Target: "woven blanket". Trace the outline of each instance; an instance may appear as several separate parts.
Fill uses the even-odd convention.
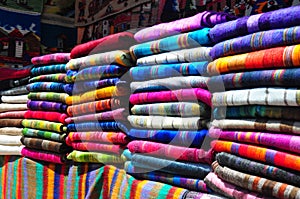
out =
[[[140,66],[134,67],[130,69],[130,75],[134,82],[135,81],[144,81],[153,79],[157,79],[170,77],[179,76],[199,76],[207,74],[206,70],[207,68],[208,62],[194,62],[190,63],[168,64],[157,65],[151,66]]]
[[[126,168],[126,163],[127,163],[129,162],[128,161],[132,159],[132,155],[134,155],[128,150],[130,149],[125,148],[127,149],[124,149],[121,155],[122,158],[128,162],[126,162],[125,163],[124,167],[125,166]]]
[[[23,111],[28,109],[27,106],[27,104],[10,104],[0,103],[0,113],[4,112],[13,111]]]
[[[300,171],[300,166],[298,163],[300,159],[299,155],[295,155],[290,153],[283,152],[258,146],[245,144],[241,144],[233,142],[220,140],[217,140],[212,142],[211,146],[215,152],[225,152],[234,154],[248,159],[255,160],[276,166],[277,166],[289,169],[296,171]]]
[[[186,49],[175,51],[148,56],[137,59],[137,65],[139,66],[146,65],[144,66],[163,64],[187,63],[193,62],[212,61],[212,59],[209,54],[211,49],[210,47],[198,47],[196,48]]]
[[[25,119],[37,119],[50,121],[55,122],[61,122],[59,123],[65,124],[65,121],[68,116],[64,113],[54,112],[36,111],[27,110],[25,114]]]
[[[29,82],[30,76],[27,77],[16,79],[15,80],[13,76],[13,79],[0,80],[0,88],[1,92],[5,90],[7,90],[17,87],[24,85],[25,85]]]
[[[64,143],[42,139],[40,138],[36,138],[22,137],[21,140],[22,144],[29,148],[40,150],[48,151],[52,152],[61,153],[66,153],[71,151],[72,149],[69,147]]]
[[[50,82],[36,82],[27,85],[27,90],[31,92],[49,91],[52,92],[65,92],[64,88],[65,84],[64,83]]]
[[[150,104],[134,105],[131,109],[131,113],[134,115],[150,115],[171,116],[176,116],[187,117],[200,116],[201,118],[206,117],[210,117],[210,114],[211,108],[207,105],[201,102],[197,103],[187,102],[175,102],[173,103],[160,103]]]
[[[68,131],[71,132],[91,131],[115,131],[119,132],[120,130],[124,132],[127,132],[127,130],[125,126],[118,122],[100,122],[97,121],[93,122],[80,122],[69,124],[67,126]]]
[[[134,154],[131,161],[133,165],[134,166],[144,168],[147,172],[156,170],[167,173],[179,175],[183,177],[190,177],[198,179],[204,179],[206,175],[210,172],[210,166],[208,165],[199,163],[181,162],[159,158],[143,155],[138,154]]]
[[[0,91],[0,95],[2,96],[6,96],[19,95],[27,94],[29,93],[26,88],[26,85],[22,85],[24,86],[20,86],[12,88],[8,90],[6,90]]]
[[[275,198],[298,198],[300,194],[300,188],[290,185],[278,182],[252,175],[244,174],[246,173],[239,172],[226,167],[221,167],[216,161],[213,167],[214,171],[217,175],[220,178],[228,182],[240,187],[263,194],[265,196]]]
[[[41,56],[35,57],[32,58],[31,61],[34,65],[44,65],[58,63],[67,63],[70,59],[70,53],[52,53],[54,54],[49,54]]]
[[[189,130],[196,130],[200,129],[207,128],[207,126],[208,120],[198,117],[189,117],[185,118],[177,117],[157,116],[138,116],[130,115],[129,117],[128,115],[128,120],[134,129],[135,128],[158,129],[168,129]]]
[[[5,103],[16,104],[26,104],[28,99],[27,95],[19,95],[15,96],[1,96],[1,102]]]
[[[77,58],[89,55],[105,52],[122,49],[126,50],[136,43],[135,39],[133,37],[133,33],[129,32],[121,32],[119,33],[112,34],[96,40],[95,40],[87,42],[86,43],[75,46],[71,51],[71,58]]]
[[[21,149],[21,155],[31,159],[44,161],[59,164],[64,164],[66,160],[65,154],[61,154],[53,152],[38,150],[25,147]]]
[[[131,153],[142,153],[153,156],[163,158],[174,160],[191,162],[195,162],[211,164],[212,162],[212,151],[206,151],[202,149],[194,148],[188,148],[189,146],[182,147],[180,146],[175,146],[171,144],[173,143],[167,144],[165,144],[147,141],[138,141],[134,140],[127,144],[127,147]]]
[[[30,92],[28,95],[28,99],[35,100],[52,101],[66,103],[66,100],[69,95],[65,93],[46,92]]]
[[[23,145],[19,146],[14,146],[0,145],[0,156],[16,155],[19,156],[21,155],[21,152],[24,147]]]
[[[22,135],[22,129],[24,128],[12,127],[3,127],[1,128],[0,129],[0,135],[5,135],[18,136]]]
[[[249,105],[253,104],[260,105],[283,106],[300,106],[300,90],[292,88],[278,88],[267,87],[263,88],[256,88],[252,89],[234,90],[216,93],[212,94],[212,106],[232,106]]]
[[[211,11],[205,11],[191,17],[185,18],[170,22],[166,23],[162,23],[146,28],[143,29],[137,32],[134,36],[134,37],[138,42],[142,42],[154,40],[165,37],[177,34],[184,32],[188,32],[206,27],[212,27],[216,25],[217,24],[226,22],[235,18],[235,17],[228,14],[219,12],[219,13]]]
[[[66,73],[66,64],[55,64],[57,65],[53,65],[41,66],[32,68],[31,73],[32,76],[37,76],[49,74],[62,73]]]
[[[129,140],[128,141],[127,135],[122,132],[70,132],[67,137],[66,139],[66,143],[69,145],[73,142],[86,141],[104,143],[118,144],[122,145],[127,144]]]
[[[123,147],[119,145],[107,144],[91,142],[81,141],[79,142],[71,142],[71,145],[70,145],[74,150],[81,151],[95,152],[113,154],[118,155],[122,154],[123,148]]]
[[[52,122],[41,120],[28,119],[24,119],[22,122],[22,125],[26,128],[30,128],[44,130],[54,131],[60,133],[66,132],[66,126],[60,123]]]
[[[0,119],[0,127],[22,127],[22,123],[23,119]]]
[[[104,52],[104,53],[89,55],[84,57],[73,59],[72,59],[67,63],[66,68],[69,70],[74,70],[81,69],[92,66],[98,66],[102,65],[115,64],[126,67],[132,66],[134,65],[133,61],[129,52],[125,50],[124,51],[120,50],[115,50],[117,51]]]
[[[28,100],[27,103],[27,105],[30,110],[39,111],[53,111],[62,112],[66,112],[67,108],[67,105],[62,103],[56,102],[42,101],[38,101]]]
[[[208,77],[198,76],[179,76],[177,77],[171,77],[167,78],[150,80],[141,82],[132,82],[130,83],[130,87],[132,92],[139,92],[156,91],[169,90],[173,90],[185,88],[205,88],[207,87],[207,83]]]
[[[210,33],[210,38],[216,43],[231,38],[233,38],[255,32],[273,29],[285,28],[300,25],[300,16],[296,14],[300,12],[300,6],[294,6],[265,13],[259,14],[254,15],[249,17],[248,16],[240,18],[236,20],[227,22],[217,25],[211,29]]]
[[[72,152],[68,154],[67,158],[68,160],[72,160],[76,162],[86,162],[95,163],[110,164],[114,164],[123,163],[124,161],[121,157],[117,155],[109,154],[94,152],[85,152],[74,150]]]
[[[129,99],[130,103],[134,105],[137,104],[153,103],[164,102],[175,102],[180,101],[178,102],[187,101],[193,101],[197,102],[197,100],[201,101],[205,103],[210,106],[211,106],[211,93],[207,90],[199,88],[193,88],[191,89],[182,89],[169,91],[153,92],[146,92],[142,93],[132,94]]]
[[[56,73],[58,74],[54,74],[42,75],[34,77],[29,80],[29,83],[40,82],[59,82],[64,83],[65,81],[66,74],[64,73]]]
[[[1,119],[6,118],[24,118],[24,116],[26,112],[27,111],[7,111],[9,112],[4,112],[0,113],[0,117]]]
[[[188,131],[166,130],[150,130],[136,129],[132,128],[127,134],[130,139],[133,140],[148,140],[156,142],[166,143],[170,143],[182,146],[201,147],[201,146],[203,142],[206,137],[208,131],[205,129],[197,131]]]
[[[198,47],[204,45],[202,46],[207,46],[211,44],[211,43],[210,39],[208,35],[209,35],[210,28],[202,28],[204,29],[193,31],[194,32],[185,33],[168,37],[162,39],[135,45],[130,48],[130,51],[133,57],[138,58],[161,53],[178,50],[182,49]]]
[[[0,135],[0,145],[13,146],[18,146],[22,145],[21,141],[20,140],[22,136],[18,136],[4,135]]]
[[[31,137],[40,138],[44,139],[51,140],[59,142],[65,142],[66,136],[66,134],[60,134],[55,132],[39,130],[38,129],[24,128],[21,131],[24,136],[27,137]]]
[[[262,131],[267,132],[265,131],[278,132],[283,132],[289,134],[300,134],[300,126],[299,122],[294,121],[282,120],[278,120],[258,119],[249,119],[245,118],[247,119],[233,119],[213,120],[211,123],[211,125],[221,129],[225,129],[248,130]]]
[[[223,153],[220,153],[216,154],[216,159],[218,163],[222,166],[231,167],[229,168],[235,169],[238,171],[244,172],[263,177],[276,181],[285,183],[293,185],[298,187],[299,186],[300,178],[300,173],[288,171],[283,169],[254,161],[243,158],[230,154],[222,152]]]
[[[1,67],[0,80],[0,81],[7,80],[19,79],[24,78],[30,76],[32,67],[34,66],[30,65],[22,68],[15,68]],[[10,89],[12,87],[11,85]]]
[[[233,72],[238,71],[236,72],[242,71],[242,72],[251,70],[268,69],[278,69],[294,67],[298,67],[300,64],[300,59],[298,56],[300,49],[300,45],[294,45],[296,46],[279,47],[263,50],[256,51],[248,53],[237,55],[230,56],[217,59],[214,61],[209,63],[207,67],[207,72],[211,75],[217,75],[221,73]]]

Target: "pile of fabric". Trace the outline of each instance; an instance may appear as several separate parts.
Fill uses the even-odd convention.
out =
[[[218,25],[211,29],[210,36],[214,42],[220,42],[213,46],[210,54],[214,60],[208,66],[207,71],[212,76],[208,82],[208,86],[212,92],[213,120],[209,133],[210,138],[218,139],[211,143],[216,154],[216,160],[212,165],[213,171],[205,179],[206,184],[217,193],[232,198],[300,198],[299,173],[300,149],[299,151],[300,135],[299,116],[300,110],[299,106],[300,94],[299,86],[300,48],[300,6],[296,6],[253,16],[241,18],[237,20]]]
[[[124,32],[76,46],[71,52],[72,59],[66,64],[68,70],[66,80],[69,84],[71,95],[67,102],[69,106],[67,110],[69,116],[68,121],[68,129],[67,144],[75,150],[66,157],[70,160],[77,162],[90,162],[108,164],[114,164],[123,167],[124,160],[120,157],[128,141],[126,134],[126,123],[128,110],[126,110],[129,93],[129,87],[126,79],[122,80],[121,78],[129,69],[133,65],[133,61],[128,51],[129,47],[135,43],[132,33]]]
[[[22,143],[26,146],[21,152],[23,156],[39,160],[62,164],[66,161],[66,154],[70,152],[71,148],[66,145],[65,140],[67,133],[66,121],[67,117],[66,113],[67,109],[66,101],[69,96],[67,93],[67,86],[65,82],[66,70],[66,64],[70,59],[70,53],[56,53],[37,57],[35,57],[31,60],[34,66],[31,70],[31,76],[29,83],[26,87],[29,92],[28,97],[27,106],[29,110],[25,112],[25,119],[21,122],[25,128],[22,131],[23,136],[21,139]]]

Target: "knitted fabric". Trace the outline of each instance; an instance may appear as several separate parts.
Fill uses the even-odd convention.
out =
[[[162,39],[135,45],[130,48],[130,50],[133,56],[137,58],[148,56],[150,55],[162,53],[181,49],[198,47],[202,45],[206,46],[212,44],[208,35],[210,30],[210,28],[202,28],[204,29],[193,31],[194,32],[185,33],[168,37]]]
[[[54,112],[38,111],[34,111],[28,110],[25,114],[25,119],[37,119],[50,121],[55,122],[59,122],[63,124],[67,123],[65,121],[68,116],[64,113]]]
[[[27,90],[31,92],[47,91],[54,92],[65,92],[64,88],[65,84],[64,83],[50,82],[36,82],[27,85]]]
[[[24,128],[12,127],[3,127],[1,128],[0,129],[0,135],[7,135],[18,136],[22,135],[22,129]]]
[[[112,154],[119,155],[122,153],[123,147],[119,146],[121,145],[106,144],[91,142],[82,141],[78,142],[71,142],[69,146],[71,146],[74,150],[81,151],[95,152],[106,153]]]
[[[13,155],[20,156],[21,154],[21,152],[24,147],[23,145],[19,146],[14,146],[0,145],[0,156],[4,156]]]
[[[24,118],[24,116],[26,112],[27,111],[8,111],[10,112],[6,112],[0,113],[0,117],[1,119],[6,118]]]
[[[34,65],[44,65],[56,63],[65,63],[69,61],[70,59],[70,53],[55,53],[51,54],[35,57],[32,58],[31,61]]]
[[[64,73],[58,73],[56,74],[42,75],[34,77],[29,80],[29,83],[40,82],[59,82],[64,83],[65,81],[66,74]]]
[[[62,112],[66,112],[67,108],[67,105],[62,103],[57,102],[41,101],[36,101],[28,100],[27,103],[27,105],[30,110],[39,111],[53,111]]]
[[[49,74],[60,73],[66,73],[66,64],[55,64],[57,65],[53,65],[41,66],[32,68],[31,73],[32,76],[37,76]]]
[[[18,146],[22,145],[22,144],[20,140],[22,136],[18,136],[6,135],[0,135],[0,145],[13,146]]]
[[[66,99],[70,96],[68,94],[64,93],[47,92],[30,92],[28,95],[28,99],[35,100],[52,101],[66,103]]]
[[[13,88],[25,85],[27,84],[30,78],[30,76],[27,76],[27,77],[16,79],[13,77],[12,79],[0,80],[0,95],[5,90],[13,89]]]
[[[0,103],[0,113],[10,111],[23,111],[28,109],[27,106],[27,104],[10,104]]]
[[[72,160],[76,162],[85,162],[96,163],[109,164],[118,163],[122,163],[125,161],[117,155],[108,154],[95,152],[83,152],[75,150],[72,151],[72,152],[68,154],[67,158],[68,160]]]
[[[20,95],[27,94],[29,93],[26,88],[26,85],[22,85],[24,86],[15,87],[8,90],[2,91],[0,91],[0,95],[3,96],[7,96]]]
[[[26,104],[28,99],[27,95],[19,95],[15,96],[1,96],[1,102],[5,103],[16,104]]]
[[[32,65],[27,66],[22,68],[14,68],[2,67],[1,70],[0,77],[0,81],[6,80],[19,79],[24,78],[30,76],[32,67]]]
[[[123,131],[127,129],[125,128],[124,130],[122,124],[118,122],[100,122],[96,121],[94,122],[84,122],[68,124],[67,127],[69,132],[75,131],[79,132],[80,131],[118,131],[122,130]]]
[[[60,133],[62,133],[66,131],[66,126],[60,123],[52,122],[41,120],[25,119],[22,121],[22,125],[26,128],[30,128],[44,130],[54,131]]]
[[[207,72],[211,75],[217,75],[221,73],[244,71],[263,69],[270,69],[283,68],[298,67],[300,64],[300,59],[298,55],[300,51],[300,45],[294,45],[296,46],[279,47],[263,50],[237,55],[220,58],[214,61],[209,63],[207,67]]]
[[[66,162],[65,155],[66,154],[62,154],[51,152],[38,150],[25,147],[21,149],[21,155],[32,159],[44,161],[59,164],[64,164],[65,160]]]
[[[59,153],[65,153],[72,150],[71,149],[71,148],[66,145],[66,144],[58,142],[48,140],[37,138],[22,137],[21,140],[22,144],[29,148],[40,150],[49,151]]]
[[[23,128],[21,131],[24,136],[27,137],[33,137],[40,138],[44,139],[51,140],[59,142],[65,142],[66,134],[60,134],[56,132],[46,131],[35,129],[27,128]]]
[[[23,119],[0,119],[0,127],[22,127],[22,123]]]

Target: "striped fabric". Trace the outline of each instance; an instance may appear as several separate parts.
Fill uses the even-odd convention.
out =
[[[24,85],[22,86],[14,87],[8,90],[4,90],[0,91],[0,95],[3,96],[9,96],[20,95],[27,94],[29,93],[26,88],[26,85]]]
[[[47,151],[54,152],[62,154],[63,153],[70,152],[72,149],[66,145],[66,144],[54,141],[47,140],[38,138],[22,137],[21,140],[22,144],[29,148]]]
[[[94,90],[99,88],[103,88],[109,86],[114,86],[121,80],[118,78],[108,78],[110,79],[97,80],[89,81],[77,82],[77,81],[73,84],[68,84],[70,85],[70,89],[72,93],[72,94],[76,94],[83,93],[87,91]],[[66,88],[65,89],[66,91]]]
[[[37,100],[52,101],[66,103],[66,99],[70,96],[68,94],[64,93],[47,92],[30,92],[28,95],[28,99],[35,100]]]
[[[45,65],[55,63],[65,63],[69,61],[70,59],[70,53],[51,53],[53,54],[42,55],[44,56],[33,57],[31,60],[31,62],[35,65]]]
[[[65,154],[62,154],[53,152],[38,150],[30,148],[24,147],[21,151],[21,155],[31,159],[43,161],[59,164],[64,164],[66,160]]]
[[[1,119],[8,118],[24,118],[24,116],[26,112],[27,111],[7,111],[9,112],[4,112],[0,113],[0,117]]]
[[[23,111],[28,109],[27,106],[27,104],[10,104],[0,103],[0,113],[6,112],[9,111]]]
[[[65,113],[53,112],[35,111],[27,110],[24,116],[25,119],[37,119],[50,121],[55,122],[59,122],[63,124],[65,124],[65,121],[68,116]]]
[[[55,65],[51,65],[35,67],[31,69],[31,75],[33,76],[37,76],[49,74],[60,73],[66,73],[66,64],[57,64]]]
[[[120,145],[106,144],[91,142],[82,141],[78,142],[71,142],[69,146],[71,146],[73,150],[81,151],[96,152],[103,153],[107,153],[116,155],[120,155],[121,154],[123,149]]]
[[[98,122],[84,122],[68,124],[67,127],[68,131],[71,132],[78,131],[76,132],[85,131],[119,131],[121,130],[127,132],[126,127],[125,130],[123,126],[121,123],[117,122],[100,122],[96,121]]]
[[[22,121],[22,125],[26,128],[30,128],[50,131],[54,131],[58,133],[62,133],[67,131],[66,126],[62,125],[64,124],[53,122],[51,122],[43,120],[25,119]]]
[[[72,152],[68,154],[67,158],[68,160],[72,160],[76,162],[88,162],[92,163],[111,164],[115,164],[122,163],[125,161],[117,155],[107,154],[103,153],[91,152],[85,152],[74,150]]]
[[[1,128],[0,129],[0,135],[7,135],[18,136],[22,135],[22,129],[24,128],[12,127],[3,127]]]
[[[67,105],[62,103],[56,102],[42,101],[38,101],[28,100],[27,103],[27,105],[30,110],[39,111],[50,111],[65,112],[67,109]]]
[[[5,103],[16,104],[26,104],[28,99],[27,95],[19,95],[15,96],[1,96],[1,102]]]
[[[66,134],[60,134],[56,132],[47,131],[35,129],[27,128],[23,128],[21,131],[22,134],[27,137],[33,137],[40,138],[44,139],[51,140],[59,142],[64,142],[66,137]]]
[[[65,92],[64,88],[65,84],[64,83],[50,82],[36,82],[27,85],[27,90],[31,92],[47,91],[52,92]]]
[[[32,77],[29,81],[29,83],[40,82],[59,82],[64,83],[65,81],[66,74],[64,73],[59,73],[55,74],[41,75],[40,76]]]

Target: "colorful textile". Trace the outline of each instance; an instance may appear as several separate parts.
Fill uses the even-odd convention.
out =
[[[1,102],[5,103],[16,104],[26,104],[28,99],[27,95],[19,95],[15,96],[1,96]]]
[[[8,118],[24,118],[24,116],[26,112],[27,111],[8,111],[10,112],[6,112],[0,113],[0,117],[1,119]]]
[[[70,146],[75,150],[79,151],[83,151],[96,152],[114,154],[119,155],[121,154],[123,149],[120,145],[106,144],[91,142],[82,141],[78,142],[71,142],[71,145],[68,146]]]
[[[29,83],[40,82],[59,82],[64,83],[65,81],[66,74],[64,73],[58,73],[56,74],[42,75],[34,77],[29,80]]]
[[[0,145],[0,156],[16,155],[19,156],[21,155],[21,152],[24,147],[23,145],[19,146],[12,146]]]
[[[209,34],[210,38],[216,43],[226,40],[226,39],[233,38],[255,32],[274,29],[285,28],[300,25],[299,20],[300,22],[300,16],[296,14],[300,12],[300,6],[294,6],[265,13],[259,14],[254,15],[249,17],[248,16],[240,18],[236,20],[223,23],[224,24],[219,24],[212,28]]]
[[[81,69],[93,66],[105,65],[112,64],[117,64],[121,66],[128,67],[134,65],[133,61],[128,51],[124,50],[115,50],[117,51],[113,51],[96,54],[90,55],[84,57],[73,59],[72,59],[67,63],[66,68],[69,70],[74,70]]]
[[[207,90],[199,88],[193,88],[191,89],[182,89],[169,91],[153,92],[148,92],[142,93],[132,94],[129,99],[130,103],[134,105],[137,104],[153,103],[164,102],[175,102],[180,101],[178,102],[187,101],[193,101],[197,102],[197,100],[201,101],[205,103],[210,106],[211,106],[211,93]]]
[[[72,142],[87,141],[103,143],[120,144],[120,145],[127,144],[129,140],[128,141],[127,135],[122,132],[70,132],[67,137],[66,140],[66,142],[69,146]]]
[[[300,45],[294,45],[296,46],[279,47],[263,50],[237,55],[220,58],[214,61],[209,63],[207,67],[207,72],[211,75],[217,75],[221,73],[255,70],[264,69],[298,67],[300,64],[300,59],[298,55],[300,51]]]
[[[32,68],[31,73],[32,76],[37,76],[49,74],[60,73],[66,73],[66,64],[55,64],[57,65],[53,65],[41,66]]]
[[[134,140],[127,144],[127,147],[131,153],[142,153],[157,157],[169,159],[174,160],[192,162],[206,163],[211,164],[212,162],[212,151],[206,151],[202,149],[192,148],[186,148],[190,146],[186,146],[184,147],[176,146],[172,145],[172,143],[168,144],[165,144],[147,141],[138,141]]]
[[[130,50],[133,56],[137,58],[148,56],[150,55],[162,53],[181,49],[198,47],[202,45],[206,46],[212,44],[208,35],[210,30],[210,28],[202,28],[204,29],[193,31],[194,32],[185,33],[168,37],[162,39],[135,45],[130,48]]]
[[[18,136],[4,135],[0,135],[0,145],[13,146],[18,146],[22,145],[21,141],[20,140],[22,136]]]
[[[46,139],[55,141],[60,142],[64,142],[66,137],[66,134],[61,134],[54,132],[46,131],[35,129],[27,128],[23,128],[21,131],[24,136],[29,137],[33,137]]]
[[[8,104],[0,103],[0,113],[10,111],[23,111],[28,109],[27,106],[27,104]]]
[[[127,160],[131,160],[132,159],[132,155],[134,155],[128,150],[130,149],[124,149],[122,153],[121,157],[124,158],[125,161],[126,159],[127,163],[126,161],[124,167],[126,167],[126,165],[129,161]],[[131,165],[131,162],[130,163]]]
[[[62,103],[56,102],[42,101],[38,101],[28,100],[27,103],[27,105],[30,110],[41,111],[53,111],[62,112],[66,112],[67,108],[67,105]]]
[[[68,160],[72,160],[76,162],[86,162],[95,163],[110,164],[119,163],[123,163],[124,161],[120,156],[116,155],[102,153],[94,152],[83,152],[75,150],[72,151],[72,152],[68,154],[67,158]]]
[[[71,148],[66,145],[66,144],[58,142],[48,140],[37,138],[22,137],[21,140],[22,144],[29,148],[48,151],[59,153],[65,153],[72,150],[71,149]]]
[[[37,119],[50,121],[55,122],[59,122],[63,124],[67,123],[65,121],[68,116],[64,113],[54,112],[36,111],[27,110],[25,114],[25,119]]]
[[[207,105],[201,102],[196,103],[188,102],[173,102],[171,103],[160,103],[150,104],[134,105],[131,109],[131,113],[134,115],[150,115],[171,116],[191,117],[195,116],[206,117],[210,117],[210,112],[211,108]]]
[[[22,127],[22,123],[23,119],[0,119],[0,127]]]
[[[212,96],[212,106],[231,106],[250,105],[254,104],[259,105],[283,106],[300,106],[300,90],[292,88],[277,88],[267,87],[265,88],[256,88],[252,89],[234,90],[229,91],[214,93]]]
[[[13,89],[13,88],[26,85],[28,84],[30,77],[30,76],[27,77],[16,79],[15,80],[13,76],[13,79],[0,80],[0,94],[1,96],[2,92],[5,92],[5,90]]]
[[[207,128],[208,122],[208,120],[202,119],[199,118],[201,117],[189,117],[185,118],[177,117],[157,116],[138,116],[130,115],[129,117],[128,115],[128,120],[130,123],[132,127],[137,128],[160,129],[169,129],[190,130],[196,130],[200,129]]]
[[[56,63],[67,63],[70,59],[70,53],[52,53],[54,54],[49,54],[41,56],[35,57],[32,58],[31,61],[34,65],[44,65]]]
[[[53,92],[65,92],[64,88],[65,84],[64,83],[50,82],[36,82],[27,85],[27,90],[31,92],[33,92],[48,91]]]
[[[206,70],[207,68],[208,62],[194,62],[190,63],[168,64],[157,65],[153,66],[140,66],[134,67],[130,69],[130,75],[134,82],[135,81],[143,81],[147,80],[164,78],[178,76],[199,75],[203,75],[207,74]]]
[[[212,59],[209,54],[211,49],[210,47],[196,47],[198,48],[186,49],[158,54],[145,57],[144,57],[137,59],[137,65],[139,66],[146,65],[144,66],[163,64],[171,64],[180,63],[193,62],[212,61]]]
[[[0,129],[0,135],[7,135],[18,136],[22,135],[22,129],[24,128],[12,127],[3,127],[1,128]]]
[[[23,156],[33,159],[38,160],[54,163],[59,164],[64,164],[64,163],[66,160],[65,154],[60,154],[52,152],[37,150],[25,147],[21,150],[22,157]]]
[[[206,137],[208,130],[204,129],[197,131],[188,131],[166,130],[150,130],[136,129],[132,128],[127,134],[130,139],[133,140],[147,140],[159,142],[164,143],[170,143],[182,146],[201,147],[201,146],[203,142]]]
[[[30,76],[32,67],[32,65],[27,66],[22,68],[15,68],[1,67],[0,80],[0,81],[7,80],[17,79],[24,78]]]
[[[28,99],[35,100],[52,101],[66,103],[66,100],[69,95],[65,93],[46,92],[30,92],[28,95]]]
[[[76,132],[83,131],[119,131],[121,130],[127,132],[126,129],[121,128],[124,126],[121,123],[117,122],[101,122],[95,121],[97,122],[84,122],[68,124],[67,127],[69,132],[71,132],[78,131]]]
[[[54,131],[60,133],[66,132],[66,126],[60,123],[51,122],[42,120],[25,119],[22,121],[22,125],[26,128],[30,128],[44,130]]]
[[[22,85],[24,86],[15,87],[8,90],[0,91],[0,95],[2,96],[6,96],[19,95],[27,94],[29,93],[26,88],[26,85]]]

